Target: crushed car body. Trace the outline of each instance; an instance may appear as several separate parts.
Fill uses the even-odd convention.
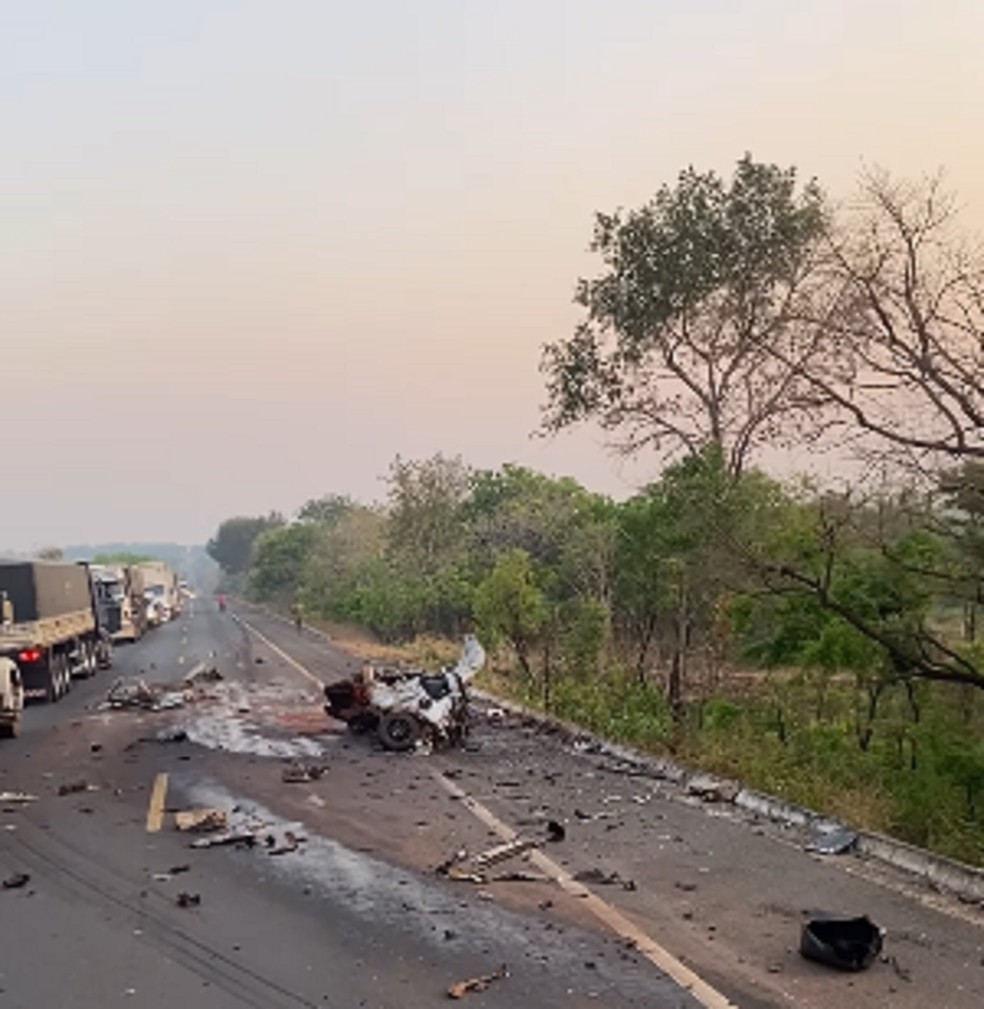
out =
[[[325,711],[330,717],[347,723],[353,732],[376,731],[385,748],[397,751],[407,751],[422,743],[438,747],[462,742],[468,727],[467,685],[486,663],[485,651],[474,635],[466,635],[461,655],[456,665],[434,673],[414,669],[386,668],[368,665],[351,678],[325,686]]]

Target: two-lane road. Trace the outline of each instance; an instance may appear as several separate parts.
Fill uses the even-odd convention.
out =
[[[443,881],[390,853],[422,850],[405,832],[409,816],[427,836],[450,837],[457,804],[447,793],[433,795],[430,809],[409,789],[400,808],[380,813],[376,796],[388,791],[386,775],[431,774],[423,758],[385,755],[328,732],[306,681],[288,663],[206,602],[118,654],[115,670],[82,682],[60,704],[28,710],[23,738],[0,746],[0,791],[26,791],[39,797],[29,804],[0,803],[0,881],[30,875],[24,886],[0,890],[0,1007],[166,1007],[400,1007],[444,1004],[451,983],[506,968],[509,976],[465,997],[477,1008],[518,1005],[690,1007],[700,1004],[613,935],[554,918],[546,901],[524,909],[480,888]],[[116,676],[175,683],[200,662],[217,666],[225,680],[187,709],[159,713],[100,711],[105,691]],[[172,810],[192,804],[214,805],[261,827],[256,845],[195,850],[173,824]],[[316,753],[328,770],[311,788],[282,784],[283,755]],[[355,831],[361,814],[366,839],[387,831],[387,844],[342,844],[329,827],[335,808]],[[183,727],[201,742],[157,742],[161,729]],[[363,785],[362,774],[381,782],[379,792]],[[182,891],[194,898],[190,908],[176,903]],[[476,841],[487,843],[485,832],[471,825]],[[347,660],[320,653],[329,664]]]

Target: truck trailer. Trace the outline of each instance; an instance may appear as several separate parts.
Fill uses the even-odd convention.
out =
[[[57,562],[25,561],[0,561],[0,598],[9,617],[0,628],[0,655],[14,661],[19,669],[24,698],[57,701],[70,690],[73,676],[87,677],[111,662],[110,641],[101,616],[88,565]]]

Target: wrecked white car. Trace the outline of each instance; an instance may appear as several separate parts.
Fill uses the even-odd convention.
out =
[[[325,689],[326,712],[330,717],[346,722],[354,732],[376,731],[383,745],[389,750],[408,751],[422,741],[434,746],[458,744],[464,740],[468,726],[467,685],[486,663],[485,651],[474,635],[466,635],[461,656],[456,665],[434,673],[419,670],[366,666],[352,678],[327,685]]]

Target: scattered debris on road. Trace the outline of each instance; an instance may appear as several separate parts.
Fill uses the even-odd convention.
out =
[[[704,774],[696,774],[689,779],[686,786],[687,793],[706,802],[720,802],[729,803],[734,802],[742,787],[740,783]]]
[[[274,835],[268,835],[266,839],[267,846],[269,850],[268,852],[271,856],[282,855],[298,851],[299,844],[305,839],[295,835],[292,831],[288,830],[284,832],[284,841],[278,846]]]
[[[470,993],[485,991],[493,982],[509,977],[506,965],[502,965],[498,970],[490,974],[476,977],[455,983],[448,990],[448,997],[455,999],[459,999]]]
[[[539,841],[527,838],[515,838],[515,839],[492,847],[474,856],[472,861],[477,870],[484,870],[516,856],[522,855],[539,846]]]
[[[37,801],[37,796],[22,792],[5,791],[0,793],[0,803],[5,804],[26,804],[32,802]]]
[[[606,872],[597,868],[592,868],[576,872],[572,878],[578,883],[614,886],[620,886],[627,891],[635,891],[637,887],[633,879],[624,878],[616,871]]]
[[[866,916],[854,917],[843,917],[821,914],[813,917],[803,925],[800,944],[800,953],[804,958],[846,971],[860,971],[865,969],[880,955],[883,945],[884,931]]]
[[[285,783],[291,784],[296,783],[307,783],[320,779],[329,769],[323,765],[293,763],[282,771],[281,779]]]
[[[854,849],[858,842],[858,833],[846,828],[834,829],[819,830],[806,845],[806,850],[825,855],[835,855],[844,854]]]
[[[202,833],[213,832],[228,829],[228,814],[224,810],[204,808],[180,811],[175,814],[175,820],[177,828],[182,831],[192,831]]]
[[[110,688],[107,694],[106,705],[112,709],[135,709],[157,711],[184,706],[186,699],[184,693],[175,691],[170,686],[162,684],[148,684],[144,680],[128,681],[117,679]]]
[[[5,890],[19,889],[23,887],[30,881],[31,877],[29,873],[18,872],[3,880],[2,887]]]
[[[157,742],[164,743],[178,743],[188,741],[188,735],[186,730],[181,728],[169,728],[159,731],[155,738]]]
[[[97,790],[97,786],[92,785],[84,779],[63,783],[58,787],[57,794],[63,796]]]
[[[181,908],[188,908],[200,906],[201,902],[201,895],[196,893],[191,893],[183,891],[176,896],[175,901],[176,905]]]
[[[233,829],[220,834],[211,834],[194,840],[191,844],[192,848],[199,849],[238,844],[244,844],[249,847],[253,847],[256,843],[256,831],[247,829]]]
[[[221,681],[225,679],[215,666],[211,666],[194,670],[185,677],[184,684],[189,687],[194,687],[201,684],[213,683]]]
[[[563,824],[555,820],[549,820],[547,824],[547,841],[554,843],[558,843],[566,840],[566,829]]]

